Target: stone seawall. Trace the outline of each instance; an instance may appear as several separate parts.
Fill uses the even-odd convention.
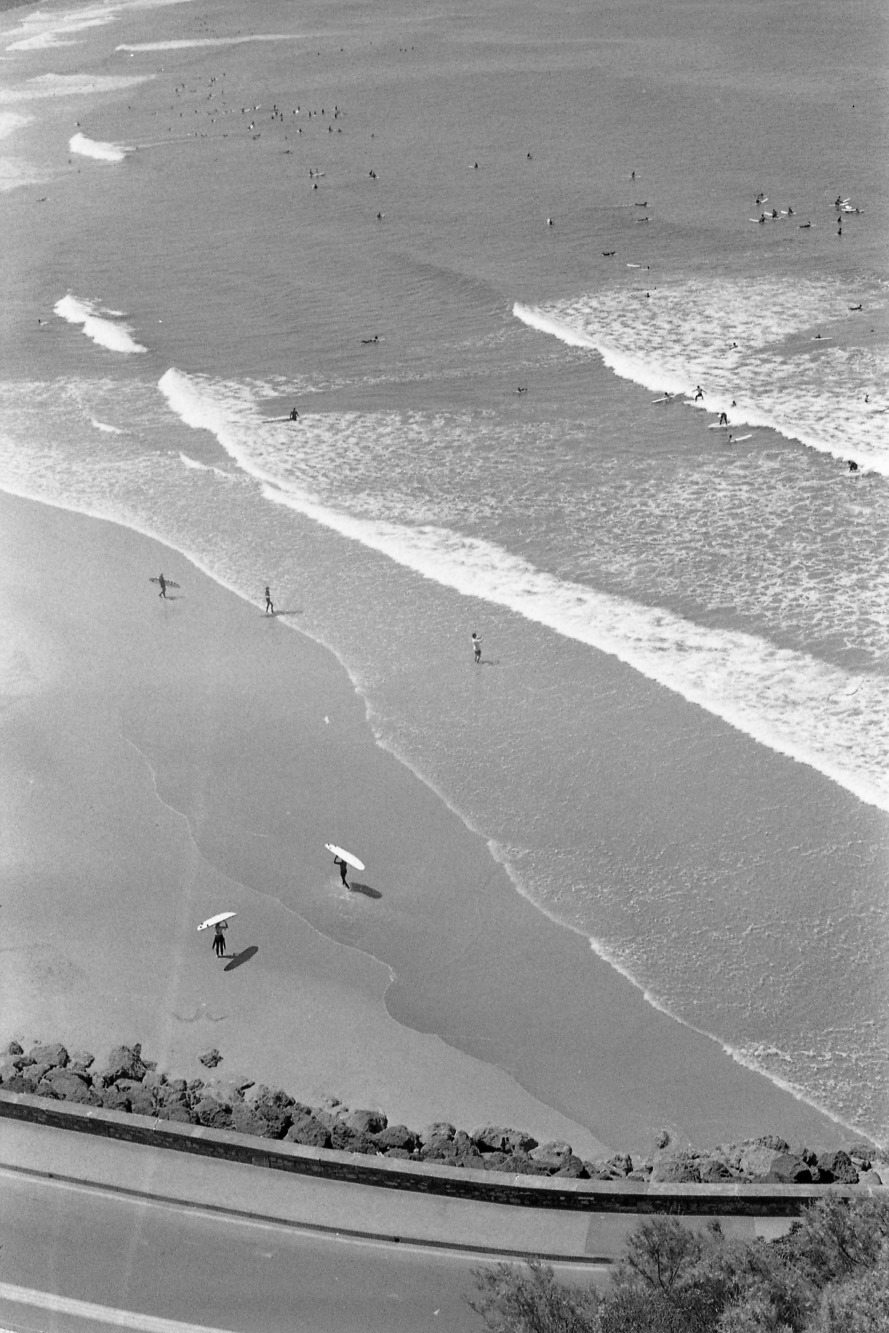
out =
[[[376,1181],[389,1185],[384,1172],[392,1171],[392,1188],[407,1188],[400,1182],[435,1167],[431,1179],[487,1175],[486,1199],[499,1187],[491,1176],[509,1177],[537,1197],[536,1182],[621,1185],[616,1197],[651,1198],[654,1187],[672,1185],[752,1189],[762,1185],[880,1187],[889,1180],[889,1164],[872,1144],[850,1143],[848,1150],[820,1151],[767,1135],[738,1144],[722,1144],[708,1150],[675,1149],[667,1134],[660,1135],[649,1157],[633,1159],[622,1153],[600,1161],[582,1161],[564,1141],[539,1144],[531,1134],[505,1126],[485,1125],[469,1133],[443,1121],[419,1130],[389,1124],[384,1112],[372,1109],[351,1110],[332,1097],[318,1107],[299,1102],[283,1090],[254,1085],[248,1077],[187,1079],[168,1076],[142,1055],[141,1045],[116,1047],[100,1068],[90,1052],[71,1052],[59,1043],[36,1045],[27,1053],[14,1041],[0,1059],[0,1092],[5,1107],[29,1107],[29,1117],[69,1127],[75,1110],[85,1132],[118,1134],[146,1143],[144,1125],[152,1125],[152,1140],[194,1152],[212,1153],[211,1143],[228,1145],[224,1156],[268,1165],[311,1173],[313,1162],[336,1162],[339,1179],[363,1180],[372,1165]],[[224,1058],[215,1049],[200,1057],[206,1068],[215,1070]],[[314,1150],[307,1155],[293,1154],[293,1148]]]
[[[829,1192],[851,1197],[863,1193],[889,1196],[889,1187],[872,1185],[690,1184],[649,1183],[622,1181],[598,1182],[570,1179],[512,1177],[469,1168],[458,1171],[438,1165],[363,1156],[341,1151],[308,1147],[289,1142],[271,1142],[235,1132],[156,1120],[148,1116],[0,1091],[0,1117],[111,1139],[242,1163],[257,1167],[394,1190],[415,1191],[458,1199],[567,1212],[606,1213],[667,1213],[690,1216],[794,1217],[809,1203]]]

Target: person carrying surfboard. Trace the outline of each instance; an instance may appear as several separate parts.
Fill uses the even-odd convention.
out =
[[[225,942],[225,932],[229,926],[226,920],[215,923],[214,929],[213,948],[217,957],[221,957],[225,956],[226,947]]]
[[[471,635],[471,640],[474,652],[474,660],[477,665],[481,662],[481,646],[482,640],[474,630]]]
[[[159,597],[166,599],[166,581],[162,572],[160,573],[157,580],[160,586]]]
[[[334,856],[334,864],[339,866],[340,871],[341,881],[344,887],[348,888],[347,879],[347,862],[338,856]]]

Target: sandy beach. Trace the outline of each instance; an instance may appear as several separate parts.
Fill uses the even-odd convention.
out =
[[[585,1156],[650,1149],[659,1129],[703,1145],[767,1132],[824,1145],[849,1139],[847,1131],[728,1057],[717,1043],[669,1019],[594,954],[581,936],[554,924],[520,897],[484,842],[402,764],[375,743],[360,700],[336,658],[298,631],[299,607],[272,619],[199,572],[181,554],[114,524],[2,494],[0,512],[4,641],[1,682],[3,841],[1,1040],[57,1040],[101,1054],[116,1042],[138,1040],[160,1067],[195,1078],[200,1053],[217,1046],[225,1072],[280,1086],[309,1102],[330,1094],[416,1126],[444,1118],[470,1130],[484,1122],[509,1123],[544,1138],[567,1138]],[[195,924],[214,911],[234,909],[227,962],[217,961]],[[323,845],[329,839],[357,851],[368,867],[345,891]],[[164,603],[147,579],[160,571],[180,585]],[[414,960],[410,970],[392,966],[399,955]]]

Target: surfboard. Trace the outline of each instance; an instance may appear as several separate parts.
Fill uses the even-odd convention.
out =
[[[352,867],[357,870],[363,871],[365,867],[364,863],[358,858],[344,849],[334,844],[328,843],[324,845],[326,849]]]
[[[210,917],[200,924],[197,928],[198,931],[202,931],[221,922],[226,921],[237,915],[235,911],[226,911]]]
[[[742,442],[748,440],[752,437],[752,433],[748,433],[740,436],[733,437],[731,442],[734,443]]]
[[[164,582],[166,587],[178,589],[180,585],[174,581],[165,579]],[[150,577],[149,581],[158,585],[160,581],[158,577]]]
[[[724,430],[731,429],[731,427],[724,423],[712,423],[708,425],[708,429],[720,429]]]
[[[660,404],[667,403],[673,401],[673,397],[662,396],[654,400],[651,400],[653,404]]]

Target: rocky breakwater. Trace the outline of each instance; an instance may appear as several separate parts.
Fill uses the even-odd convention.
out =
[[[662,1132],[651,1154],[640,1159],[622,1153],[600,1161],[581,1160],[565,1142],[540,1143],[526,1132],[507,1127],[487,1125],[468,1133],[443,1120],[418,1131],[402,1124],[390,1124],[382,1111],[349,1108],[333,1097],[313,1106],[244,1077],[177,1078],[158,1071],[156,1063],[143,1057],[141,1045],[115,1047],[103,1065],[88,1051],[69,1051],[60,1043],[34,1045],[27,1053],[14,1041],[0,1059],[0,1089],[14,1092],[311,1146],[449,1167],[489,1170],[513,1175],[563,1177],[588,1180],[668,1183],[889,1184],[889,1157],[870,1144],[852,1143],[844,1150],[820,1151],[770,1136],[703,1150],[673,1148],[668,1134]],[[200,1057],[207,1069],[215,1069],[223,1059],[217,1050]]]

